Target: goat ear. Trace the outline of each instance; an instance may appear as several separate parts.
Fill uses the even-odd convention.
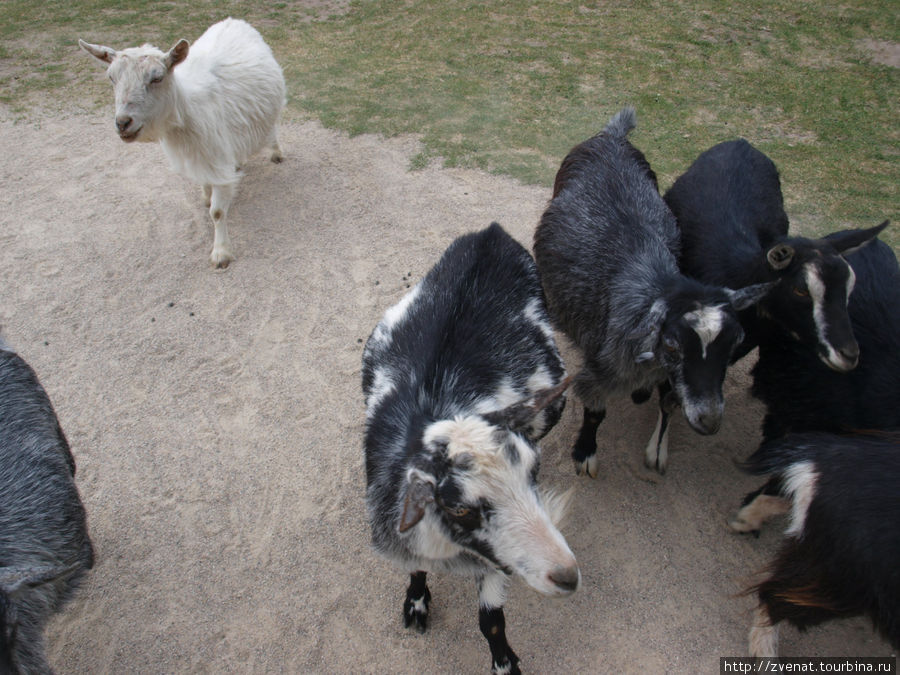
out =
[[[858,250],[876,238],[880,232],[886,228],[890,221],[886,220],[879,225],[872,228],[861,230],[847,230],[830,235],[826,240],[829,243],[841,254],[845,256]]]
[[[186,39],[179,40],[165,56],[165,61],[166,67],[170,70],[180,63],[184,61],[188,55],[189,51],[189,44]]]
[[[655,349],[659,338],[659,334],[668,309],[665,300],[660,299],[655,301],[637,329],[631,334],[631,338],[639,341],[638,351],[635,357],[635,363],[645,363],[655,358]]]
[[[512,405],[502,410],[482,415],[487,422],[500,426],[504,426],[514,431],[521,431],[528,427],[537,414],[559,398],[571,384],[573,377],[567,375],[558,385],[538,391],[533,396],[526,400]]]
[[[434,502],[435,478],[416,469],[410,469],[407,476],[407,485],[406,494],[398,528],[400,533],[405,532],[417,524],[424,516],[427,505]]]
[[[763,298],[775,286],[777,282],[764,283],[747,286],[741,289],[735,290],[726,288],[724,289],[729,298],[731,305],[736,311],[740,311],[749,307],[755,304]]]
[[[96,58],[106,63],[112,63],[116,55],[116,51],[109,47],[88,43],[80,39],[79,38],[78,43],[81,48]]]
[[[795,253],[793,247],[786,243],[782,243],[776,245],[769,249],[766,255],[767,260],[770,267],[775,270],[781,270],[786,268],[791,262]]]
[[[11,596],[24,587],[35,587],[49,582],[77,571],[80,566],[79,562],[68,565],[49,565],[18,567],[9,567],[0,569],[0,590]]]

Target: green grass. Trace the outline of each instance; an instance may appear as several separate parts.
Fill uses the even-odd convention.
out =
[[[350,133],[418,134],[425,149],[410,162],[413,170],[438,159],[448,166],[476,167],[549,186],[560,161],[571,146],[597,131],[625,103],[636,105],[640,124],[633,138],[657,170],[664,189],[704,148],[742,135],[775,160],[781,170],[788,214],[808,232],[820,233],[846,226],[868,226],[897,215],[897,187],[900,182],[900,90],[898,69],[874,63],[862,40],[900,44],[900,16],[894,0],[848,0],[839,4],[792,0],[700,0],[696,2],[487,2],[444,0],[354,2],[348,12],[312,22],[305,4],[215,1],[118,3],[110,0],[4,0],[0,25],[0,100],[20,116],[58,100],[63,108],[105,109],[112,95],[95,62],[75,47],[78,37],[121,47],[148,41],[165,49],[182,36],[194,40],[209,24],[228,15],[246,18],[263,33],[285,70],[289,88],[289,116],[314,119]],[[893,226],[884,237],[896,247],[900,244],[900,226]]]

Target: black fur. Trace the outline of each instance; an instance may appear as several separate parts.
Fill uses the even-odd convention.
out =
[[[479,626],[482,633],[488,641],[492,656],[492,673],[508,673],[512,675],[520,675],[520,670],[518,666],[519,659],[507,642],[505,631],[505,618],[502,608],[488,608],[480,607],[479,612]]]
[[[793,434],[764,444],[748,461],[750,471],[760,474],[772,474],[783,482],[792,468],[801,462],[810,462],[815,476],[814,495],[807,511],[802,532],[786,538],[765,579],[749,592],[756,592],[773,625],[785,619],[802,630],[833,618],[866,615],[895,649],[900,649],[900,573],[897,568],[900,554],[900,433],[841,436],[822,433]]]
[[[404,626],[408,628],[414,624],[417,631],[423,634],[426,630],[428,614],[431,598],[431,594],[426,584],[426,572],[421,571],[410,574],[410,583],[407,590],[403,608],[403,616]],[[422,606],[421,610],[417,606],[420,602]]]
[[[859,346],[859,363],[854,370],[844,373],[832,371],[806,348],[795,341],[784,339],[777,327],[770,325],[760,344],[758,364],[753,369],[753,394],[765,403],[767,411],[763,425],[763,438],[773,439],[792,431],[844,431],[856,429],[900,429],[900,267],[891,248],[878,239],[846,257],[856,275],[856,285],[848,306],[852,328]]]
[[[876,236],[887,224],[866,230],[838,232],[825,241],[788,236],[788,219],[784,209],[778,169],[771,160],[744,139],[719,143],[703,153],[665,194],[664,199],[676,217],[681,234],[680,269],[687,275],[707,283],[737,288],[753,283],[778,282],[756,306],[739,313],[746,337],[735,355],[735,360],[747,354],[759,343],[762,333],[771,334],[774,322],[780,330],[775,339],[794,339],[823,358],[828,356],[828,344],[845,359],[844,367],[853,368],[858,352],[847,314],[847,266],[840,254]],[[812,263],[826,287],[824,312],[826,344],[822,344],[814,319],[805,276],[806,265]],[[772,250],[782,251],[785,266],[777,270],[767,259]]]

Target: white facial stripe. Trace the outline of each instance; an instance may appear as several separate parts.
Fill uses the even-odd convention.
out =
[[[788,536],[796,536],[803,531],[808,510],[815,493],[818,476],[812,461],[804,461],[792,465],[785,473],[785,491],[792,496],[792,509],[790,525],[786,531]]]
[[[849,274],[847,282],[847,287],[846,292],[848,300],[852,292],[855,287],[856,280],[856,276],[854,271],[852,267],[848,263],[848,270]]]
[[[715,306],[711,307],[704,307],[687,313],[683,316],[687,322],[697,334],[701,342],[702,355],[705,360],[707,351],[708,345],[715,341],[721,331],[724,321],[724,312],[721,306]]]
[[[827,350],[827,359],[830,364],[844,364],[847,360],[835,350],[829,341],[826,333],[827,325],[824,312],[825,294],[826,289],[825,284],[821,277],[818,267],[813,263],[807,263],[804,267],[804,275],[813,305],[813,319],[819,344]],[[855,283],[855,275],[849,264],[845,263],[849,273],[847,283],[848,292],[847,299]]]
[[[828,345],[825,334],[824,302],[825,296],[825,285],[821,278],[817,266],[813,263],[807,263],[804,267],[804,275],[806,283],[813,305],[813,313],[817,334],[821,344]]]

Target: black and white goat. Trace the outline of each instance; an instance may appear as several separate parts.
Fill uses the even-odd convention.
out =
[[[86,515],[74,481],[75,463],[50,401],[32,369],[0,340],[0,673],[50,673],[45,651],[43,629],[48,619],[73,593],[85,571],[93,566],[93,548],[87,530]]]
[[[900,650],[900,573],[897,568],[900,551],[900,433],[875,432],[867,435],[842,436],[824,433],[793,434],[763,444],[746,464],[753,474],[773,474],[782,486],[778,511],[791,513],[785,541],[768,571],[768,578],[752,588],[760,600],[750,633],[749,648],[751,656],[777,657],[777,625],[784,619],[802,630],[833,618],[868,615],[877,630],[896,648]]]
[[[746,337],[734,356],[740,358],[757,346],[763,332],[772,333],[773,323],[778,329],[772,339],[795,340],[836,371],[849,371],[856,366],[859,352],[846,307],[855,282],[853,272],[843,256],[875,238],[888,222],[869,229],[839,231],[822,240],[789,236],[778,171],[772,160],[743,139],[720,143],[702,153],[685,173],[677,179],[663,197],[677,219],[681,235],[680,269],[683,273],[706,283],[738,288],[753,283],[776,282],[756,306],[739,314]]]
[[[856,278],[856,287],[848,307],[851,325],[860,350],[858,367],[842,374],[829,368],[804,345],[794,340],[784,339],[776,325],[766,323],[772,334],[762,333],[759,345],[759,359],[753,370],[753,394],[767,406],[762,429],[764,440],[773,440],[791,432],[824,431],[837,433],[863,429],[900,429],[900,266],[891,248],[878,239],[846,256]],[[757,532],[765,519],[768,502],[778,495],[782,487],[775,477],[763,487],[747,496],[730,526],[737,532]]]
[[[456,239],[433,269],[401,301],[387,311],[367,341],[363,356],[362,381],[367,407],[365,442],[368,508],[375,550],[412,574],[403,609],[404,624],[425,631],[430,599],[426,581],[427,571],[447,571],[475,576],[479,591],[479,624],[492,653],[493,673],[518,673],[518,659],[506,641],[503,610],[508,576],[515,573],[540,592],[553,596],[570,595],[580,584],[580,573],[574,556],[554,523],[566,500],[539,493],[536,482],[540,453],[536,442],[558,421],[564,405],[565,371],[553,337],[534,263],[527,251],[495,223],[487,229]]]
[[[612,118],[604,131],[575,147],[564,160],[556,177],[553,197],[538,226],[534,242],[535,257],[552,319],[584,353],[584,365],[575,382],[575,391],[584,404],[584,421],[572,454],[578,472],[597,475],[596,432],[605,415],[606,398],[611,394],[633,392],[634,400],[646,400],[652,387],[660,385],[660,420],[645,452],[645,463],[663,473],[667,464],[667,429],[665,412],[679,401],[691,428],[705,435],[718,431],[724,407],[722,384],[732,352],[744,337],[735,312],[753,304],[766,290],[767,286],[750,286],[737,291],[698,282],[681,274],[677,268],[678,234],[675,219],[660,196],[655,175],[642,153],[626,139],[635,122],[634,108],[626,108]]]

